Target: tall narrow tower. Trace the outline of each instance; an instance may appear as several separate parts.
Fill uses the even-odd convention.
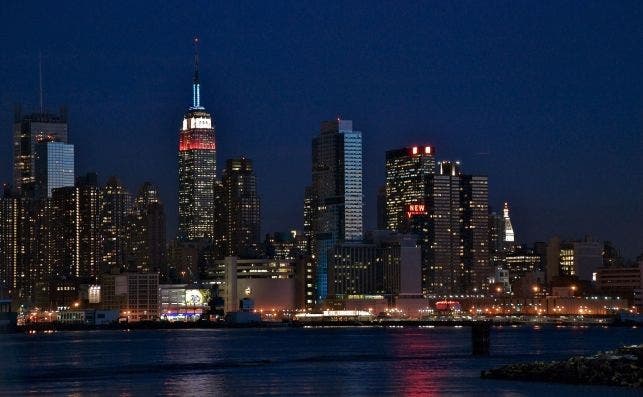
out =
[[[195,65],[193,83],[193,103],[184,116],[181,129],[179,133],[179,232],[178,237],[183,240],[193,240],[203,238],[212,238],[214,226],[214,187],[216,179],[216,157],[215,130],[211,115],[200,105],[200,88],[198,44],[199,40],[197,36],[194,40],[195,52]]]
[[[312,150],[312,186],[306,197],[312,200],[309,204],[314,208],[312,219],[308,220],[314,236],[313,244],[316,266],[318,301],[326,298],[328,287],[327,273],[329,252],[336,243],[344,241],[359,241],[363,239],[362,150],[362,132],[353,130],[352,120],[336,120],[321,122],[320,134],[313,139]]]
[[[515,237],[513,227],[510,219],[508,203],[505,201],[503,210],[504,230],[504,234],[503,238],[505,243],[515,243]]]

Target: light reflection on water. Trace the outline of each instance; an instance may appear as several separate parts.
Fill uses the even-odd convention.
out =
[[[617,392],[621,395],[636,395],[635,390],[484,380],[479,378],[481,370],[512,362],[561,358],[575,354],[589,353],[643,341],[641,331],[629,328],[540,328],[497,328],[492,331],[492,356],[477,359],[470,355],[470,332],[468,328],[400,328],[262,329],[64,332],[32,335],[0,335],[0,393],[11,395],[28,392],[49,394],[158,395],[245,395],[260,394],[283,395],[402,395],[407,396],[444,395],[603,395]]]

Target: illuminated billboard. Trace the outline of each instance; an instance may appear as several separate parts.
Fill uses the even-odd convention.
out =
[[[205,289],[185,289],[185,304],[189,306],[203,306],[207,305],[209,298],[209,290]]]
[[[415,216],[421,215],[425,215],[427,214],[426,210],[426,206],[423,204],[411,204],[407,205],[406,213],[408,218],[411,218]]]

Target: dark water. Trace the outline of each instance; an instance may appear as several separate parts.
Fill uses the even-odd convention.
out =
[[[0,335],[0,392],[4,395],[36,394],[113,395],[247,395],[253,394],[346,396],[373,395],[504,395],[509,396],[532,395],[641,395],[640,391],[607,387],[591,387],[479,379],[480,370],[512,362],[553,359],[614,348],[624,344],[643,343],[643,330],[630,328],[556,328],[506,327],[492,329],[492,352],[490,357],[476,359],[470,355],[470,328],[402,328],[248,329],[65,332],[31,335]]]

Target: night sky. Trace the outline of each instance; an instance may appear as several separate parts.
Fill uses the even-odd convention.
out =
[[[489,174],[490,205],[496,209],[509,200],[518,241],[531,243],[558,234],[564,238],[581,238],[586,234],[615,243],[631,259],[643,251],[643,2],[434,2],[414,5],[391,2],[328,3],[284,2],[174,2],[170,4],[123,2],[38,3],[25,1],[0,4],[0,131],[0,181],[11,181],[11,136],[14,104],[22,102],[24,111],[38,109],[38,51],[42,52],[46,109],[53,110],[66,104],[70,115],[70,139],[76,146],[76,174],[95,169],[103,183],[109,175],[118,175],[133,193],[146,179],[158,185],[168,214],[168,236],[175,235],[177,214],[177,141],[183,113],[190,104],[193,63],[192,36],[199,34],[201,41],[202,104],[213,114],[217,129],[218,163],[221,170],[227,157],[244,155],[254,160],[262,203],[263,233],[302,227],[303,187],[310,182],[311,142],[321,121],[341,115],[364,133],[366,226],[375,226],[376,189],[384,183],[384,151],[414,144],[433,144],[439,159],[461,160],[465,173]]]

